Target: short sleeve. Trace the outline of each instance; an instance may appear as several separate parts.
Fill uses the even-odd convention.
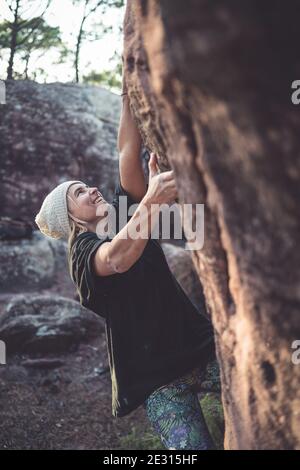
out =
[[[93,257],[102,243],[113,240],[108,236],[105,238],[99,239],[96,233],[90,232],[86,232],[79,235],[71,248],[69,260],[69,270],[72,279],[77,288],[80,298],[80,303],[86,307],[95,311],[96,295],[98,300],[101,294],[105,294],[105,283],[104,278],[97,277],[93,270],[92,261],[93,263]],[[103,316],[102,312],[98,312],[95,312]],[[104,281],[102,286],[100,280]],[[97,278],[97,287],[95,284]]]

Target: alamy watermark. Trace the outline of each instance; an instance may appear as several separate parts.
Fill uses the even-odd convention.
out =
[[[173,224],[172,229],[174,234],[173,239],[182,239],[183,234],[186,240],[185,250],[199,250],[203,248],[204,242],[204,204],[183,204],[173,203],[172,205],[151,203],[150,207],[139,203],[132,204],[127,208],[127,195],[119,195],[119,211],[111,204],[105,206],[105,210],[102,205],[97,208],[96,215],[101,217],[96,227],[96,234],[100,239],[108,237],[111,238],[116,234],[117,218],[118,211],[119,232],[127,223],[129,217],[135,213],[135,217],[132,223],[128,226],[128,230],[121,233],[121,238],[128,239],[126,238],[136,239],[141,238],[148,239],[150,234],[152,239],[170,239],[171,221],[171,217],[173,217]],[[139,211],[135,211],[139,205]]]
[[[300,104],[300,80],[294,80],[291,85],[291,88],[294,90],[291,96],[291,100],[294,105],[296,105]]]
[[[6,89],[5,82],[1,80],[0,81],[0,105],[2,104],[6,104]]]
[[[300,340],[294,340],[291,346],[292,349],[296,349],[295,350],[292,354],[292,358],[291,359],[293,364],[296,365],[300,365]]]
[[[0,365],[6,364],[6,345],[4,341],[0,340]]]

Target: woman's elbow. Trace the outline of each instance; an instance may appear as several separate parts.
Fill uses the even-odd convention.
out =
[[[115,257],[107,255],[107,265],[116,273],[123,273],[129,270],[130,268],[128,261],[123,257],[117,256],[119,257]]]

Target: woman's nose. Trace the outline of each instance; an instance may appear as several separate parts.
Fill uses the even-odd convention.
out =
[[[97,187],[94,187],[90,188],[89,192],[92,194],[96,192],[98,192],[98,188]]]

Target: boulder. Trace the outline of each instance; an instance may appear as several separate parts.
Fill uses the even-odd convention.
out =
[[[5,240],[16,240],[24,238],[31,238],[32,234],[32,227],[28,222],[20,220],[16,220],[9,217],[0,217],[0,241]]]
[[[0,339],[6,343],[7,354],[16,353],[62,353],[76,348],[81,341],[85,341],[98,335],[103,333],[105,329],[104,323],[101,318],[94,313],[81,306],[78,302],[58,296],[19,295],[9,302],[4,311],[0,317]]]
[[[40,231],[36,230],[31,234],[30,238],[12,239],[0,242],[0,265],[1,295],[5,292],[10,293],[14,293],[38,291],[42,289],[48,289],[54,286],[60,286],[66,292],[72,292],[76,289],[73,284],[68,270],[67,249],[67,242],[63,240],[55,240],[43,235]]]
[[[66,180],[80,179],[88,184],[98,186],[108,200],[112,197],[118,174],[117,133],[121,104],[121,97],[107,90],[96,86],[57,83],[41,84],[27,80],[7,80],[6,85],[6,105],[1,107],[0,120],[1,158],[0,177],[1,181],[0,194],[1,215],[16,218],[22,218],[36,228],[34,218],[40,207],[43,199],[56,185]]]
[[[3,241],[0,242],[0,266],[1,294],[5,291],[14,292],[19,292],[23,290],[28,290],[30,291],[42,288],[50,287],[55,282],[56,264],[51,242],[42,234],[35,232],[31,239],[26,239]]]

